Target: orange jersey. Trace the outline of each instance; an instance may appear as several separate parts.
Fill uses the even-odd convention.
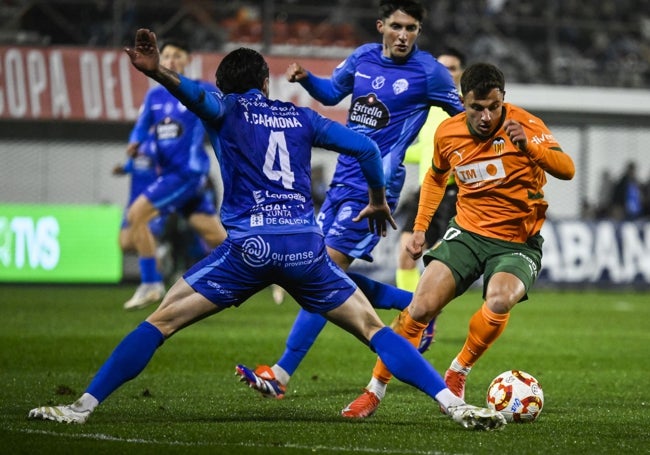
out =
[[[470,132],[465,112],[443,121],[437,130],[434,141],[433,168],[425,178],[416,221],[416,230],[425,229],[439,203],[440,191],[446,181],[446,174],[453,171],[458,187],[456,222],[465,229],[482,236],[515,242],[524,242],[532,235],[540,231],[548,204],[544,199],[543,186],[547,183],[545,171],[564,179],[572,178],[575,171],[572,159],[561,151],[560,146],[542,120],[532,115],[523,109],[504,102],[505,117],[501,120],[512,119],[520,123],[525,130],[528,144],[526,153],[521,152],[510,140],[502,125],[490,138],[482,138]]]

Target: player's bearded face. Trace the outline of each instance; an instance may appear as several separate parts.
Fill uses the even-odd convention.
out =
[[[473,90],[464,96],[464,104],[466,111],[468,121],[473,130],[481,136],[490,136],[499,125],[501,120],[503,105],[504,93],[497,88],[493,88],[485,97],[478,99]]]
[[[404,58],[410,53],[421,30],[421,25],[419,21],[402,11],[398,10],[386,19],[377,21],[377,29],[383,36],[383,56],[397,59]]]

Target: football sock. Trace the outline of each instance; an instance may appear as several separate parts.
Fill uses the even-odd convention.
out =
[[[456,358],[462,367],[472,367],[481,356],[493,343],[501,334],[505,328],[511,313],[499,314],[492,312],[484,302],[481,307],[471,318],[469,324],[469,332],[462,350]]]
[[[162,277],[157,269],[157,262],[155,256],[153,257],[139,257],[139,265],[142,283],[153,283],[162,281]]]
[[[390,285],[373,280],[363,275],[352,272],[348,272],[348,276],[353,280],[368,299],[373,307],[381,309],[397,309],[402,310],[410,304],[413,296],[412,292],[406,291]]]
[[[84,393],[80,398],[71,405],[72,409],[78,412],[91,411],[91,412],[97,407],[99,403],[97,399],[88,393]]]
[[[396,334],[400,335],[416,348],[419,345],[422,334],[427,325],[414,320],[410,315],[407,310],[403,310],[395,319],[391,325]],[[378,359],[373,370],[373,377],[386,384],[390,381],[392,374],[381,359]]]
[[[372,392],[376,395],[379,400],[382,400],[385,395],[388,384],[384,383],[373,377],[370,381],[366,388],[368,391]]]
[[[396,279],[396,286],[401,289],[412,292],[414,292],[417,286],[420,276],[420,272],[417,267],[410,269],[397,269],[395,277]]]
[[[291,377],[307,353],[326,324],[327,319],[319,314],[315,313],[311,313],[301,308],[298,314],[287,339],[285,350],[277,364]]]
[[[442,405],[445,410],[452,406],[457,406],[465,404],[464,400],[456,396],[447,388],[446,388],[441,391],[435,396],[436,401],[441,405]]]
[[[471,367],[466,367],[461,364],[458,360],[457,358],[454,358],[451,363],[449,369],[456,372],[464,374],[466,376],[470,373],[471,369]]]
[[[100,403],[121,385],[137,376],[146,366],[159,346],[164,342],[164,336],[155,326],[145,320],[140,324],[120,342],[97,373],[86,390],[86,392],[96,398]]]
[[[280,366],[276,364],[271,367],[271,371],[272,370],[276,380],[281,384],[286,386],[290,379],[290,375]]]
[[[400,380],[417,388],[433,398],[441,391],[447,388],[442,377],[419,353],[406,339],[392,331],[389,327],[383,327],[370,340],[370,346],[380,357],[392,373]]]

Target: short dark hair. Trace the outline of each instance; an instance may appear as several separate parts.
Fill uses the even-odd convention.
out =
[[[461,68],[464,68],[466,63],[466,55],[456,48],[454,47],[448,46],[442,48],[440,52],[437,52],[437,56],[445,55],[449,55],[454,57],[458,59],[460,63]]]
[[[381,0],[379,8],[379,16],[382,20],[386,19],[396,11],[400,10],[419,21],[422,22],[425,16],[425,10],[423,6],[419,1],[411,0]]]
[[[252,49],[243,47],[232,51],[223,58],[216,71],[215,77],[217,86],[224,94],[233,93],[244,93],[252,89],[263,89],[265,79],[269,77],[269,69],[267,63],[261,54]]]
[[[162,45],[160,47],[160,53],[168,46],[172,46],[180,49],[184,51],[189,54],[191,51],[189,44],[185,40],[175,37],[171,37],[162,41]]]
[[[502,71],[492,64],[486,63],[476,63],[469,66],[463,73],[460,80],[461,92],[466,95],[472,91],[477,99],[484,99],[492,89],[497,88],[505,94],[505,79]]]

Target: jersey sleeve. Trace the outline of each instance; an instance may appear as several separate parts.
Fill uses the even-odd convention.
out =
[[[352,93],[354,82],[354,75],[356,68],[357,59],[361,48],[358,48],[345,60],[336,67],[330,78],[320,78],[308,71],[308,77],[299,82],[309,93],[313,97],[324,105],[332,106],[337,104],[346,96]]]
[[[527,143],[527,153],[532,160],[546,172],[555,177],[562,180],[571,180],[575,174],[575,166],[571,157],[560,150],[545,147],[541,145],[532,143]]]
[[[191,111],[204,121],[209,122],[215,121],[222,117],[225,111],[225,105],[220,91],[209,92],[198,82],[185,77],[179,74],[180,83],[176,88],[168,90]]]
[[[533,125],[539,126],[533,132],[533,137],[528,137],[526,145],[526,152],[532,161],[553,177],[564,180],[569,180],[573,178],[575,173],[575,165],[571,157],[564,153],[548,128],[541,119],[535,118],[530,122],[523,123],[528,126]]]
[[[415,231],[427,231],[432,219],[442,200],[445,193],[446,182],[447,180],[446,174],[442,174],[435,172],[433,168],[429,168],[422,182],[417,213],[413,229]]]
[[[437,62],[428,76],[428,84],[429,102],[433,105],[440,107],[451,116],[464,111],[464,109],[458,91],[448,70],[441,64]]]
[[[379,147],[373,140],[366,136],[356,132],[309,109],[305,109],[311,121],[315,133],[312,145],[354,157],[359,161],[363,174],[367,181],[370,188],[379,188],[385,186],[385,179]]]

